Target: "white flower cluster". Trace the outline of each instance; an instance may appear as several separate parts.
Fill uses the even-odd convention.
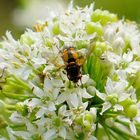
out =
[[[140,104],[139,100],[140,84],[140,32],[136,23],[122,20],[118,20],[116,15],[112,14],[107,11],[97,10],[93,11],[93,5],[82,8],[73,8],[72,3],[64,14],[59,15],[49,18],[45,21],[37,24],[34,31],[28,29],[18,40],[14,40],[10,32],[7,32],[5,38],[0,44],[0,70],[1,104],[0,125],[2,130],[0,136],[2,140],[17,140],[21,139],[26,140],[87,140],[106,139],[117,139],[122,138],[139,140],[140,136],[137,135],[137,131],[140,125]],[[62,53],[65,47],[74,47],[77,54],[84,59],[83,66],[81,66],[82,78],[77,83],[71,82],[67,76],[66,65],[62,58]]]

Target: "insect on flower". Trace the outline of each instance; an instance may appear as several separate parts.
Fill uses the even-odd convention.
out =
[[[67,76],[68,79],[74,83],[77,84],[80,79],[81,81],[82,75],[82,67],[85,62],[90,55],[93,51],[95,44],[95,42],[90,42],[88,46],[86,47],[84,51],[81,52],[81,50],[77,50],[76,47],[72,46],[68,47],[64,47],[61,51],[60,48],[57,46],[56,46],[59,51],[59,53],[54,59],[50,59],[50,62],[54,64],[58,69],[64,68],[66,72]],[[58,60],[59,56],[61,57],[64,63],[65,64],[59,64]]]
[[[68,79],[73,82],[76,83],[80,80],[81,80],[82,76],[82,67],[87,58],[91,53],[94,47],[94,44],[90,44],[87,48],[87,53],[86,51],[85,55],[80,55],[78,51],[73,47],[69,47],[64,49],[62,53],[62,58],[64,62],[65,66],[65,71],[66,69]]]
[[[76,83],[80,80],[82,76],[81,72],[81,68],[82,64],[80,59],[79,58],[78,53],[75,49],[74,47],[69,47],[65,49],[64,49],[62,53],[62,57],[66,67],[65,66],[65,71],[66,69],[68,79],[73,82]]]

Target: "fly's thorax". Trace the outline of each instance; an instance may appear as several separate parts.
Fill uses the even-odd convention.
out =
[[[78,58],[78,54],[74,47],[70,47],[65,49],[64,50],[62,54],[63,61],[66,63],[69,63],[74,61],[75,62]]]

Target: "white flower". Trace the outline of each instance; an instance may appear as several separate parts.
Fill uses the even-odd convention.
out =
[[[22,124],[23,124],[23,118],[18,112],[14,112],[10,117],[10,119],[13,123]]]
[[[35,107],[40,105],[41,103],[41,101],[40,100],[36,98],[31,98],[33,99],[28,99],[24,101],[24,105],[27,105],[30,112],[32,112],[32,111]]]
[[[131,96],[131,93],[129,93],[129,88],[127,91],[126,88],[128,86],[128,82],[123,80],[115,82],[113,81],[109,78],[108,77],[106,84],[105,91],[106,91],[105,93],[101,93],[98,91],[96,91],[97,96],[99,96],[102,100],[106,101],[103,103],[103,107],[101,113],[102,114],[107,110],[112,107],[113,107],[115,111],[119,110],[123,110],[122,104],[121,106],[119,103],[119,102],[123,101]]]
[[[58,96],[57,103],[60,104],[66,101],[67,101],[67,102],[69,105],[69,107],[73,107],[77,108],[77,107],[82,105],[83,103],[82,102],[82,98],[88,98],[86,99],[91,98],[93,97],[89,94],[87,92],[85,88],[81,89],[82,88],[75,88],[73,89],[68,89],[64,92],[62,93]]]
[[[123,49],[124,49],[125,45],[125,43],[122,37],[118,37],[114,40],[113,44],[113,48],[114,50],[117,54],[121,54]]]
[[[128,53],[124,53],[121,57],[121,55],[118,55],[112,52],[107,52],[107,59],[111,62],[115,64],[115,67],[119,67],[128,73],[136,73],[140,68],[140,62],[138,61],[133,60],[133,53],[132,51],[128,51]]]
[[[108,127],[101,131],[107,130],[109,135],[112,134],[119,136],[119,133],[114,131],[111,127],[118,126],[123,126],[120,130],[125,129],[129,132],[128,128],[122,124],[118,125],[117,119],[120,118],[127,124],[131,131],[130,135],[136,136],[137,125],[140,121],[140,105],[137,93],[139,93],[139,77],[140,63],[139,59],[140,53],[140,32],[136,24],[126,22],[122,20],[117,21],[117,17],[107,11],[97,10],[94,14],[93,5],[82,8],[73,8],[72,3],[65,13],[61,14],[57,14],[49,17],[47,21],[42,21],[38,27],[42,28],[39,30],[33,31],[29,29],[22,35],[18,41],[14,40],[10,32],[7,32],[3,42],[0,43],[0,78],[1,98],[3,101],[5,109],[1,115],[3,120],[8,123],[6,130],[8,135],[7,138],[11,140],[15,140],[19,137],[26,140],[38,139],[47,140],[52,140],[58,138],[72,140],[77,139],[96,140],[94,135],[97,129],[108,126]],[[76,78],[81,74],[81,79],[76,83],[69,80],[67,67],[72,65],[73,63],[75,67],[79,66],[81,70],[77,70],[78,74]],[[64,62],[61,56],[68,58],[74,58],[73,62]],[[99,29],[88,22],[96,22],[101,25]],[[75,53],[72,49],[69,51],[65,51],[65,47],[70,47],[68,46],[75,47]],[[10,117],[11,126],[7,117],[11,112],[13,112]],[[84,61],[83,65],[78,64],[79,60]],[[106,118],[112,122],[108,124],[106,122]],[[19,131],[13,127],[19,125]],[[87,29],[92,31],[88,33]],[[107,23],[108,18],[111,20]],[[99,34],[95,33],[99,30]],[[105,19],[105,24],[103,24]]]
[[[56,134],[56,133],[55,129],[51,129],[49,130],[45,133],[43,135],[43,140],[49,140],[47,139],[52,140],[57,137]]]
[[[125,42],[125,43],[129,43],[131,48],[132,48],[133,53],[137,55],[139,55],[140,53],[140,47],[139,42],[140,44],[139,37],[140,39],[140,34],[138,30],[138,26],[137,25],[133,23],[129,23],[129,22],[127,23],[122,20],[123,21],[116,22],[118,23],[113,23],[106,26],[105,31],[105,36],[104,36],[108,41],[112,43],[113,40],[117,37],[122,37]]]

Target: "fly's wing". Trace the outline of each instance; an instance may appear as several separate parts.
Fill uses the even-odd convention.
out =
[[[64,62],[63,61],[61,52],[58,50],[57,51],[57,47],[51,50],[53,51],[49,51],[49,54],[48,51],[46,55],[47,57],[47,62],[45,62],[49,65],[54,65],[56,68],[61,69],[59,68],[64,68],[65,66]]]
[[[80,58],[76,60],[76,64],[79,66],[82,66],[84,63],[86,59],[82,58]]]
[[[82,66],[85,62],[89,56],[90,56],[93,51],[95,47],[96,42],[92,42],[92,43],[88,45],[86,50],[85,50],[84,54],[80,54],[79,52],[79,56],[77,60],[76,59],[76,64],[80,66]]]
[[[58,54],[58,56],[50,58],[49,60],[50,62],[51,63],[56,67],[59,69],[61,68],[65,68],[66,66],[66,65],[63,61],[61,55]]]

